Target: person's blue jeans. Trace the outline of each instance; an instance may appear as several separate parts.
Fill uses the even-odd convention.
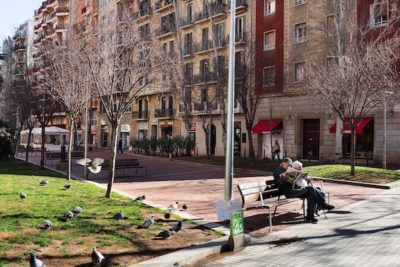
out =
[[[296,190],[292,188],[289,189],[284,195],[288,198],[306,198],[307,200],[307,219],[311,219],[314,218],[314,214],[316,205],[317,204],[323,207],[326,205],[325,200],[316,190],[315,188],[311,186],[304,187],[306,188]]]

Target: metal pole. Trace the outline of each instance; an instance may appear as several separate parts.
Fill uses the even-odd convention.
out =
[[[228,95],[227,124],[226,154],[225,171],[225,201],[229,201],[232,199],[233,191],[233,140],[234,102],[235,98],[234,94],[235,80],[235,18],[236,0],[231,0],[230,25],[230,33],[229,60]]]
[[[383,118],[384,130],[384,134],[383,139],[384,137],[383,150],[383,168],[385,169],[387,168],[386,157],[387,140],[386,123],[387,104],[387,100],[385,100],[384,103],[384,114]]]
[[[272,143],[273,145],[272,136],[272,89],[270,85],[269,90],[269,98],[270,114],[270,143],[271,155],[271,159],[275,158],[272,156],[274,155],[272,149]]]
[[[89,79],[87,76],[87,92],[86,101],[85,118],[85,132],[84,149],[84,157],[86,161],[88,154],[88,99],[89,83]],[[84,169],[84,179],[86,179],[87,175],[87,167],[85,164]]]

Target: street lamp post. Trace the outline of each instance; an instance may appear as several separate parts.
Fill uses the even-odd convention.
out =
[[[387,167],[387,127],[387,103],[388,99],[393,93],[394,92],[387,91],[385,92],[384,105],[383,124],[384,130],[383,139],[383,159],[382,157],[383,168],[386,169]]]
[[[234,122],[234,104],[235,94],[234,90],[235,84],[235,44],[235,22],[236,0],[231,0],[230,25],[230,37],[229,44],[230,42],[229,57],[229,66],[228,89],[228,98],[227,121],[227,130],[226,147],[225,170],[225,201],[229,202],[232,198],[233,192],[233,137],[234,129],[233,131]]]

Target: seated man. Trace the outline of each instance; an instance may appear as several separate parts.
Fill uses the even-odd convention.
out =
[[[330,210],[334,209],[334,206],[327,204],[324,199],[312,186],[308,186],[304,188],[295,190],[292,184],[287,181],[287,176],[285,173],[289,167],[293,164],[292,160],[289,158],[284,158],[282,162],[278,168],[274,171],[273,175],[275,183],[282,192],[287,198],[298,198],[296,197],[303,198],[301,197],[307,198],[307,213],[306,222],[316,223],[318,220],[314,216],[314,212],[316,204],[319,204],[323,209]]]

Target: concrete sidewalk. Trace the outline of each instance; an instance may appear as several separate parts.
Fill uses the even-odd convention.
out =
[[[287,228],[262,239],[255,240],[242,251],[216,261],[208,266],[297,266],[400,266],[400,187],[382,193],[363,201],[355,203],[328,215],[328,220],[322,219],[316,224],[302,224]]]

